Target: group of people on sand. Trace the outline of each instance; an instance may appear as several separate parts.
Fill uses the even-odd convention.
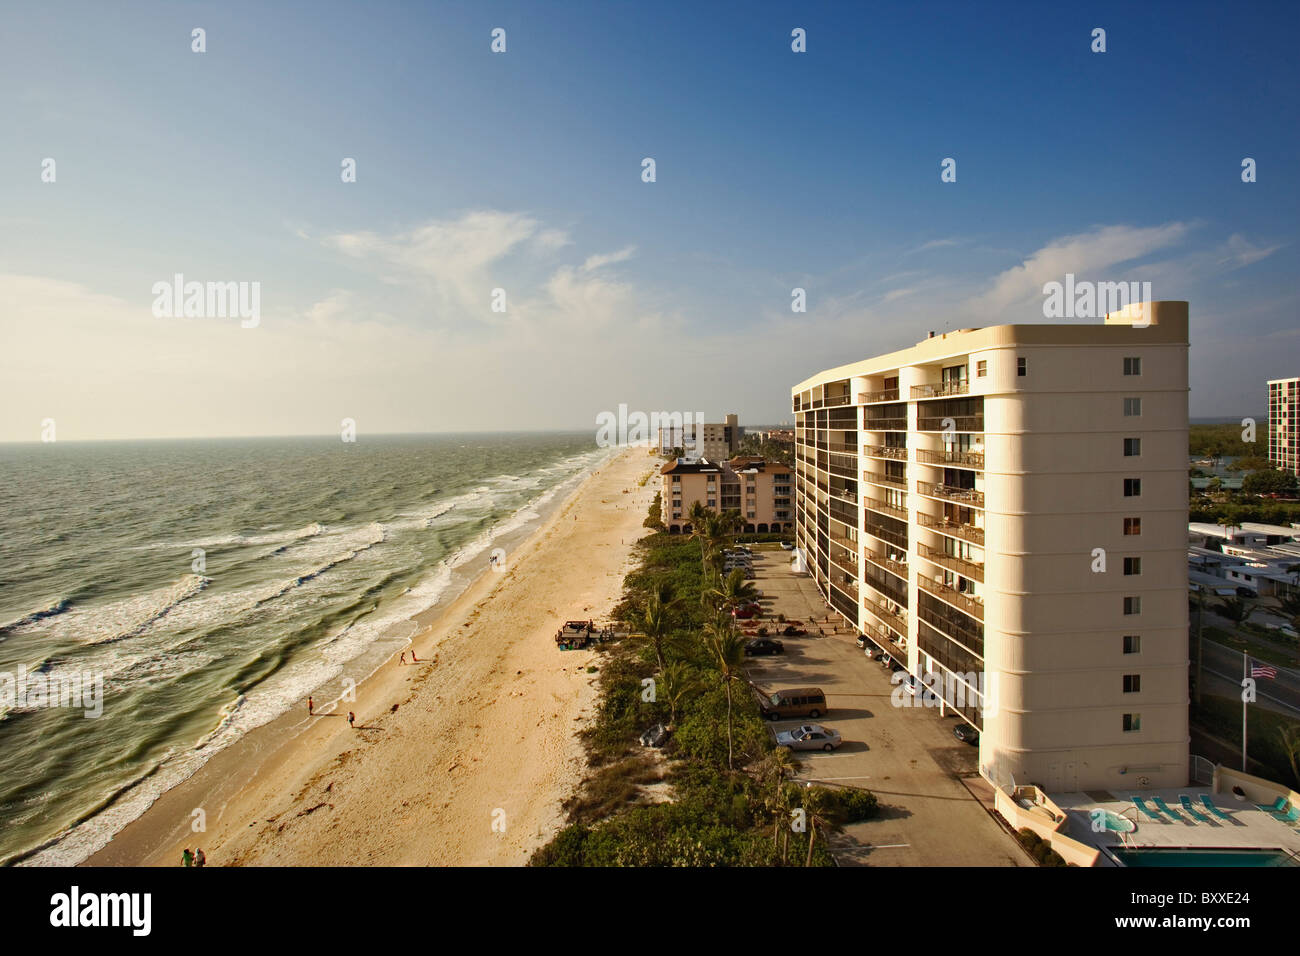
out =
[[[203,850],[200,848],[193,852],[188,847],[183,850],[182,859],[182,865],[185,867],[204,867],[206,864],[206,857]]]

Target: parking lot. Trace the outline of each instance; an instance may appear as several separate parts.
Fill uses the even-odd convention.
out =
[[[844,744],[832,753],[799,752],[803,780],[867,788],[878,796],[882,809],[876,819],[850,826],[833,840],[841,863],[908,866],[971,866],[1028,865],[1027,857],[962,783],[960,777],[977,774],[977,748],[957,740],[951,733],[957,718],[940,716],[937,708],[892,706],[889,673],[855,645],[856,633],[826,618],[831,613],[808,576],[791,571],[789,551],[755,549],[755,585],[761,589],[765,623],[774,634],[781,627],[773,620],[778,613],[803,623],[807,636],[781,637],[786,653],[748,659],[749,678],[765,690],[816,686],[825,691],[829,713],[816,721],[841,733]],[[804,718],[771,723],[773,730],[783,730],[814,721]]]

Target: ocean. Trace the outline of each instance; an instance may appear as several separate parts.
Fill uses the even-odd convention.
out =
[[[448,602],[489,564],[489,554],[524,537],[610,452],[590,432],[364,437],[354,443],[322,437],[0,445],[0,863],[75,864],[97,850],[160,795],[241,736],[304,703],[308,694],[344,679],[362,680],[417,632],[411,615]],[[50,707],[38,688],[69,689],[81,685],[87,694]],[[95,717],[90,687],[102,685],[102,713]]]

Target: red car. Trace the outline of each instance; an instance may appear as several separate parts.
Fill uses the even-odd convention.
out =
[[[761,614],[762,609],[761,605],[756,602],[751,602],[732,609],[733,618],[747,620]]]

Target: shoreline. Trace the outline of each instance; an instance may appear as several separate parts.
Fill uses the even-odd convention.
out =
[[[594,676],[585,672],[595,652],[559,652],[549,637],[564,617],[603,617],[618,602],[633,543],[645,533],[641,523],[655,488],[636,483],[654,464],[643,448],[630,448],[604,459],[540,524],[512,545],[501,574],[485,568],[451,601],[411,616],[419,630],[356,687],[356,700],[324,703],[310,719],[301,711],[288,712],[214,755],[195,774],[166,791],[82,866],[175,865],[184,846],[202,846],[211,865],[290,865],[523,863],[563,820],[559,804],[579,783],[586,764],[573,724],[586,720],[594,698]],[[464,816],[483,814],[477,840],[470,840]],[[420,654],[420,664],[401,666],[396,660],[402,649]],[[570,606],[557,599],[569,591],[581,597]],[[344,720],[349,708],[357,714],[355,731]],[[191,829],[201,810],[206,831]],[[435,807],[432,790],[442,793],[442,805]]]

